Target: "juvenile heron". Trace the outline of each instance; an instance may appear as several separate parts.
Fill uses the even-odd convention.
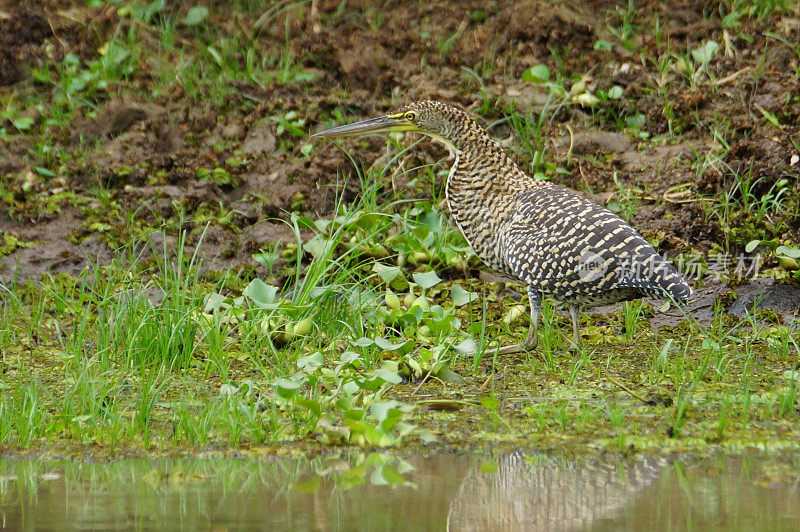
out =
[[[537,326],[542,296],[550,296],[566,305],[570,310],[575,345],[579,344],[579,309],[635,299],[646,296],[675,301],[686,301],[693,291],[678,271],[656,252],[648,242],[620,217],[575,193],[546,181],[535,179],[526,174],[467,112],[437,101],[420,101],[402,107],[386,115],[313,134],[314,138],[347,136],[400,131],[414,131],[428,136],[448,147],[455,160],[446,181],[446,201],[454,222],[479,258],[493,270],[517,279],[526,285],[531,307],[531,325],[526,339],[521,343],[501,348],[499,353],[512,353],[534,348],[537,343]]]

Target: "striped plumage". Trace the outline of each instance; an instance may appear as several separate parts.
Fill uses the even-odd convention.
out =
[[[532,323],[528,338],[521,344],[503,348],[500,352],[512,352],[536,346],[536,328],[542,296],[551,296],[569,307],[573,321],[574,339],[578,342],[578,312],[580,307],[589,307],[634,299],[647,296],[678,301],[687,300],[692,291],[681,275],[652,248],[634,229],[618,216],[575,193],[551,183],[529,177],[465,111],[433,100],[411,103],[382,117],[336,128],[316,135],[321,136],[337,136],[384,131],[415,131],[425,134],[446,145],[454,156],[455,162],[447,178],[446,198],[453,220],[475,252],[490,268],[515,278],[528,286]]]
[[[543,454],[526,455],[518,451],[510,455],[495,457],[496,470],[489,474],[477,468],[470,470],[462,481],[457,494],[450,502],[447,518],[447,530],[459,531],[512,530],[562,531],[591,529],[598,525],[602,529],[609,529],[621,510],[632,505],[661,475],[669,461],[655,456],[638,456],[624,460],[595,460],[577,457],[568,458]]]

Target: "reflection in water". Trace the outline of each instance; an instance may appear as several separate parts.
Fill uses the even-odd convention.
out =
[[[111,464],[80,464],[61,462],[0,461],[0,529],[105,528],[136,528],[338,530],[583,530],[603,531],[637,529],[800,530],[799,457],[768,457],[718,458],[690,466],[647,457],[624,460],[578,460],[539,455],[525,456],[519,453],[488,460],[486,455],[447,454],[403,460],[393,456],[375,453],[345,458],[322,457],[311,460],[126,460]]]
[[[631,503],[638,493],[653,483],[668,462],[663,458],[647,457],[632,461],[614,463],[582,460],[572,460],[544,455],[526,456],[516,453],[502,458],[497,462],[494,474],[488,475],[475,470],[471,471],[463,483],[457,498],[451,503],[448,518],[448,530],[571,530],[611,516]]]

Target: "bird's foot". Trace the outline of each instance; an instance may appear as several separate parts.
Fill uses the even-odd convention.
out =
[[[566,350],[573,353],[579,351],[581,348],[581,342],[576,342],[572,339],[565,341],[565,345],[564,346]]]
[[[564,344],[565,348],[570,351],[576,351],[581,349],[582,343],[582,339],[580,335],[576,336],[574,335],[570,338],[564,338]]]
[[[530,337],[525,340],[525,341],[518,344],[503,347],[499,349],[498,354],[501,355],[511,354],[525,352],[534,350],[538,344],[536,336],[534,336],[532,341]]]

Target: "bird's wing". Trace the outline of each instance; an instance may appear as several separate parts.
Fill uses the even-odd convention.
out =
[[[555,189],[534,198],[522,198],[516,203],[520,206],[501,232],[498,251],[510,271],[520,279],[546,293],[551,293],[564,298],[589,296],[620,288],[635,288],[648,295],[685,299],[691,291],[678,273],[631,227],[623,220],[609,211],[581,197],[562,189]]]

